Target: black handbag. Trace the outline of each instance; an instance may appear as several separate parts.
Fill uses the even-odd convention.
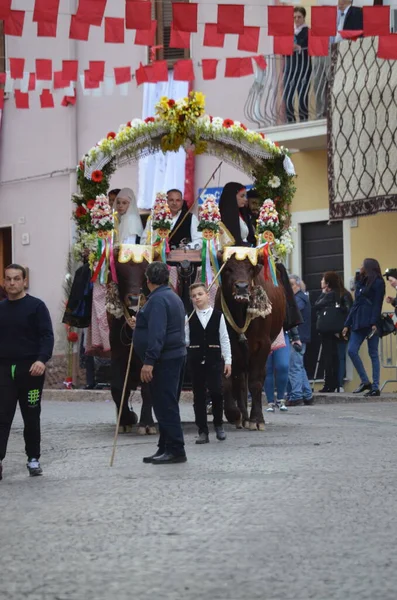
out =
[[[388,314],[383,313],[381,317],[377,324],[377,330],[379,337],[384,337],[393,333],[396,334],[396,327],[392,317]]]
[[[346,317],[346,313],[341,307],[339,303],[335,303],[324,307],[320,310],[317,318],[316,327],[317,331],[321,334],[335,334],[339,333],[343,330]]]

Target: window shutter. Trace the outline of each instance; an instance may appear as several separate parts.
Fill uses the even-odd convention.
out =
[[[169,69],[172,69],[176,61],[181,59],[190,58],[190,53],[189,49],[169,48],[171,34],[172,12],[172,6],[173,2],[182,2],[187,0],[153,0],[153,18],[157,19],[157,24],[156,45],[163,46],[163,48],[156,50],[156,60],[166,60],[168,64]]]

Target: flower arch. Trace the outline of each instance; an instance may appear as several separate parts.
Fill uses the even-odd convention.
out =
[[[287,149],[267,139],[264,134],[250,130],[241,122],[205,114],[205,98],[202,93],[193,91],[185,98],[176,101],[163,96],[156,106],[155,115],[144,120],[136,119],[120,126],[118,132],[110,132],[86,153],[77,167],[77,177],[80,193],[73,195],[72,199],[75,205],[73,216],[77,226],[78,244],[83,242],[82,237],[86,239],[85,246],[89,244],[88,237],[92,235],[92,244],[95,245],[95,236],[91,221],[90,210],[96,197],[107,193],[111,176],[117,168],[151,154],[158,152],[176,152],[182,147],[197,154],[206,154],[218,157],[237,168],[254,180],[254,185],[260,196],[274,201],[281,221],[286,227],[289,223],[290,215],[289,209],[295,190],[294,179],[295,171]]]

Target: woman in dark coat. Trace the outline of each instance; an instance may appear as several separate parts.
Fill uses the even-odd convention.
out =
[[[339,389],[339,366],[338,343],[338,336],[340,332],[321,333],[322,352],[324,359],[325,380],[323,388],[319,391],[325,393],[334,392]],[[318,313],[326,307],[335,306],[341,302],[340,278],[336,272],[330,271],[324,274],[321,283],[322,293],[315,304],[315,309]]]
[[[256,246],[255,235],[247,207],[248,203],[246,188],[242,184],[235,182],[229,182],[224,186],[219,202],[219,206],[222,222],[233,237],[235,246]]]
[[[338,378],[339,388],[339,392],[344,392],[343,385],[344,387],[344,380],[346,376],[346,363],[347,345],[347,341],[341,334],[338,339],[339,372]],[[341,308],[347,316],[353,304],[353,298],[350,292],[344,287],[344,283],[339,274],[339,283],[341,298]]]
[[[360,377],[361,384],[353,393],[361,393],[368,390],[365,396],[380,396],[379,386],[380,380],[379,339],[377,325],[381,317],[383,300],[385,295],[385,287],[379,263],[376,259],[365,259],[356,283],[354,303],[346,320],[343,332],[344,338],[350,329],[351,332],[348,348],[348,352],[354,366]],[[372,365],[373,383],[371,384],[359,354],[359,349],[367,337],[368,351]]]

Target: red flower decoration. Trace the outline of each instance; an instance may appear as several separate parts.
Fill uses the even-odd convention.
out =
[[[88,209],[91,210],[94,206],[95,204],[95,200],[92,199],[90,200],[86,203]]]
[[[210,121],[211,124],[213,121],[213,116],[210,115],[209,117]]]
[[[274,142],[274,145],[278,147],[279,147],[279,143],[278,142]]]
[[[230,119],[225,119],[223,122],[223,127],[226,128],[230,128],[233,124],[234,126],[234,121]]]
[[[240,127],[245,131],[247,131],[247,127],[243,124],[241,122]]]
[[[76,343],[78,340],[78,334],[76,332],[72,331],[68,333],[67,340],[72,343]]]
[[[75,214],[77,218],[80,218],[86,215],[87,213],[86,209],[82,206],[78,206],[80,207],[77,207]]]
[[[92,181],[96,182],[97,183],[101,183],[103,179],[103,175],[102,171],[98,170],[94,170],[91,176]]]
[[[116,137],[116,133],[114,132],[108,132],[107,137],[107,139],[114,139]]]
[[[84,171],[84,162],[82,161],[79,162],[79,167],[81,171]]]
[[[148,117],[145,119],[145,123],[155,122],[153,121],[155,121],[154,117]]]
[[[261,132],[259,132],[259,135],[264,139],[265,139],[265,135]]]
[[[168,100],[168,105],[170,108],[174,106],[175,104],[175,100],[171,99]]]
[[[127,127],[131,128],[132,124],[131,125],[131,121],[128,121],[126,125]]]

